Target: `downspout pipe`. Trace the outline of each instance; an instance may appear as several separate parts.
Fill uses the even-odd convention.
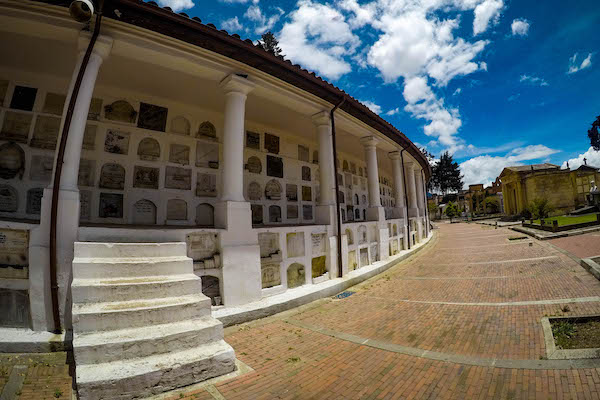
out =
[[[425,209],[424,207],[425,213],[425,229],[426,237],[430,236],[429,235],[429,228],[428,209],[427,190],[426,188],[424,171],[422,170],[421,169],[422,182],[424,194],[424,203]]]
[[[404,195],[406,215],[405,222],[406,231],[408,236],[407,239],[408,249],[412,248],[411,247],[410,232],[410,228],[408,214],[408,198],[406,182],[405,169],[404,167],[403,152],[407,149],[403,148],[400,153],[402,166],[402,171],[404,191]]]
[[[104,0],[100,0],[93,33],[80,66],[67,109],[58,150],[52,190],[52,195],[50,225],[49,249],[51,297],[54,328],[53,332],[59,334],[62,332],[60,317],[58,294],[57,263],[57,230],[58,210],[59,194],[61,177],[66,145],[76,103],[83,78],[99,33],[102,19],[102,12]]]
[[[337,159],[337,154],[336,135],[334,113],[339,107],[343,105],[346,100],[345,96],[330,112],[330,116],[332,135],[332,145],[333,157],[334,171],[335,193],[336,214],[337,228],[336,226],[337,240],[337,251],[338,277],[342,277],[343,273],[342,260],[341,228],[341,215],[340,208],[339,189]]]

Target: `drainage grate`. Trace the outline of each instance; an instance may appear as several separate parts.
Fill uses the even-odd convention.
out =
[[[336,299],[343,299],[348,297],[354,294],[356,292],[350,291],[345,291],[340,293],[333,297]]]

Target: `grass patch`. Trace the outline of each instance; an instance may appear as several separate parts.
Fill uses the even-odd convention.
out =
[[[561,349],[575,349],[600,348],[600,316],[593,318],[571,319],[564,319],[550,320],[553,334],[556,346]]]
[[[545,225],[552,225],[554,220],[558,221],[558,226],[565,226],[582,223],[592,222],[596,221],[596,214],[585,214],[587,215],[572,216],[562,215],[564,216],[550,217],[545,219]],[[539,219],[533,221],[533,224],[540,225],[541,221]]]

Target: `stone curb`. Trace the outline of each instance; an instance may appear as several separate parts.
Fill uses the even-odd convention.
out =
[[[575,236],[597,231],[600,231],[600,227],[595,226],[597,227],[589,228],[576,229],[572,231],[565,231],[556,233],[548,232],[541,233],[535,232],[531,229],[522,227],[509,227],[511,230],[526,234],[535,238],[539,240],[547,240],[565,237]]]

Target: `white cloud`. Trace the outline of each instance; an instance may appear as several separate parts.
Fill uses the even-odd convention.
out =
[[[460,88],[458,88],[454,91],[453,96],[455,96],[461,93],[462,92],[462,88],[458,87]]]
[[[516,148],[503,156],[497,156],[483,155],[472,158],[461,163],[460,168],[464,176],[464,182],[465,186],[471,184],[484,183],[486,184],[495,180],[505,167],[523,165],[524,161],[532,161],[544,159],[553,154],[558,153],[558,151],[547,147],[543,145],[531,145],[524,147]]]
[[[233,4],[236,3],[244,4],[249,2],[250,0],[218,0],[225,3]],[[251,0],[252,3],[254,4],[258,4],[259,2],[259,0]]]
[[[515,93],[517,94],[514,94],[508,97],[508,101],[511,102],[515,100],[519,97],[520,97],[520,93]]]
[[[398,114],[400,112],[400,108],[398,107],[393,109],[392,109],[386,112],[385,115],[391,116],[394,115]]]
[[[534,85],[545,86],[549,86],[549,84],[542,78],[530,75],[524,74],[520,76],[520,82],[523,82],[528,83]]]
[[[584,164],[583,158],[585,158],[588,166],[592,166],[600,169],[600,151],[595,151],[591,146],[585,153],[579,154],[578,158],[569,159],[568,161],[570,169],[575,169]],[[562,167],[566,169],[567,162],[563,162]],[[595,183],[600,184],[600,181]]]
[[[474,12],[475,16],[473,24],[473,34],[477,35],[486,31],[490,25],[495,25],[498,21],[502,10],[504,5],[502,0],[487,0],[477,5]]]
[[[359,100],[363,105],[367,106],[370,110],[379,115],[382,111],[382,108],[378,105],[375,103],[371,101],[365,101]]]
[[[344,57],[353,55],[360,42],[359,38],[353,34],[343,15],[338,11],[328,5],[314,3],[310,0],[299,0],[297,9],[290,14],[291,21],[285,23],[279,35],[279,43],[283,51],[290,60],[301,64],[305,67],[318,72],[330,78],[336,79],[352,70],[349,64]]]
[[[254,31],[257,34],[261,34],[272,29],[273,27],[284,13],[282,9],[278,7],[276,9],[276,13],[269,17],[265,16],[259,6],[255,4],[249,7],[244,16],[256,24]]]
[[[357,28],[362,27],[373,22],[375,16],[377,3],[375,2],[369,3],[362,6],[358,4],[357,0],[340,0],[337,5],[342,9],[351,12],[355,15],[348,21],[352,28]]]
[[[165,7],[170,7],[174,12],[178,12],[185,9],[189,9],[193,7],[194,7],[195,3],[191,0],[158,0],[159,5]]]
[[[513,37],[517,35],[522,36],[527,36],[530,27],[530,23],[525,19],[515,19],[512,21],[511,28]]]
[[[569,67],[567,73],[570,74],[575,73],[583,69],[589,68],[592,64],[591,60],[592,56],[592,53],[589,53],[587,57],[580,63],[582,64],[578,64],[577,60],[578,56],[578,53],[575,53],[569,60]]]
[[[228,19],[222,22],[221,25],[222,29],[224,29],[230,32],[240,31],[244,28],[243,27],[240,23],[237,16],[236,17]]]

